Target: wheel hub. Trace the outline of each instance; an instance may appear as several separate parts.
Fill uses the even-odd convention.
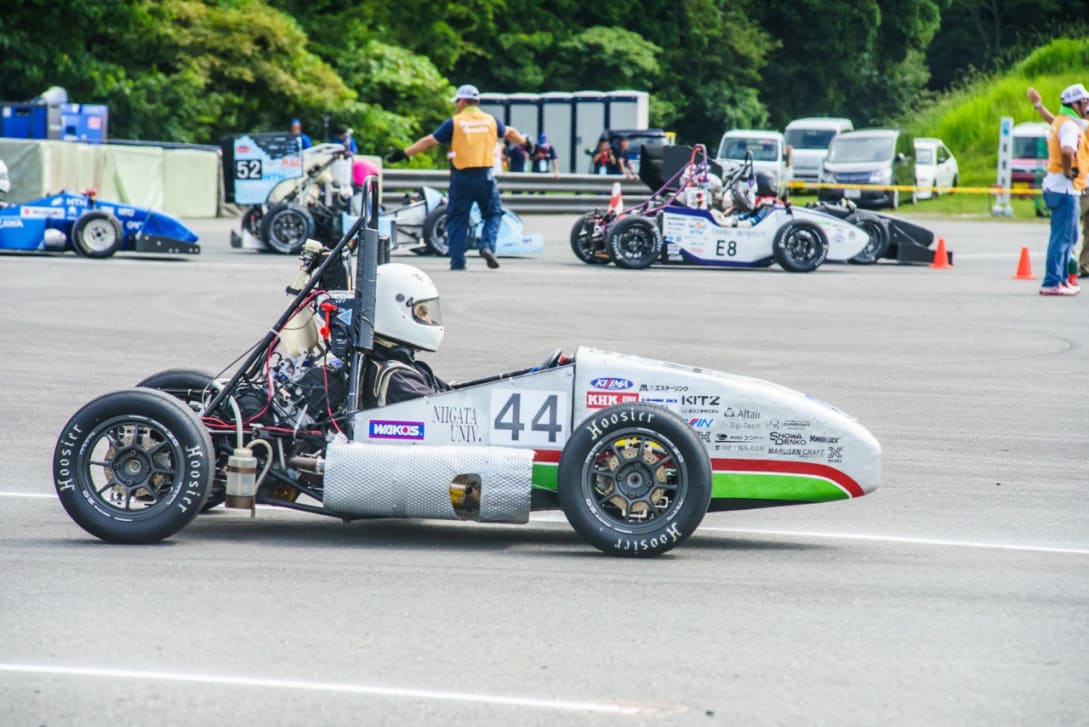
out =
[[[151,471],[151,463],[145,454],[136,450],[122,451],[112,464],[113,474],[120,483],[130,487],[135,485],[142,484],[146,481]]]

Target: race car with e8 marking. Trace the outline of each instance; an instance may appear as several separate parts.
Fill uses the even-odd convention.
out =
[[[136,388],[99,397],[78,410],[63,428],[54,452],[54,482],[63,506],[80,527],[110,542],[147,543],[169,538],[211,505],[251,509],[258,503],[350,520],[391,517],[525,523],[533,510],[561,508],[574,530],[597,549],[617,556],[647,556],[666,552],[692,535],[707,512],[858,498],[876,489],[880,478],[881,446],[865,427],[837,409],[792,390],[752,378],[582,347],[570,359],[557,349],[539,365],[454,385],[452,389],[384,406],[371,405],[364,393],[377,387],[371,356],[376,306],[418,305],[420,301],[378,298],[379,262],[389,257],[377,233],[378,209],[374,202],[368,229],[360,236],[354,291],[321,290],[327,271],[346,254],[362,223],[357,221],[332,250],[305,249],[293,301],[230,377],[219,381],[203,372],[173,369],[151,376]]]

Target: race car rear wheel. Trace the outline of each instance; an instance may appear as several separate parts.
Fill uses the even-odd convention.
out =
[[[79,217],[72,228],[71,237],[74,249],[81,255],[91,258],[105,258],[111,256],[120,249],[123,238],[123,232],[120,222],[112,215],[102,210],[89,210]]]
[[[867,234],[869,239],[866,246],[855,256],[850,258],[848,262],[858,264],[873,264],[886,254],[890,243],[890,233],[886,226],[880,219],[869,215],[857,214],[846,220]]]
[[[610,555],[640,557],[664,553],[689,538],[702,520],[710,503],[712,476],[707,452],[682,418],[663,408],[641,402],[602,409],[581,422],[565,446],[558,469],[558,495],[562,509],[572,527],[590,544]]]
[[[821,228],[811,222],[793,221],[783,226],[776,234],[773,246],[774,257],[781,267],[791,272],[811,272],[820,266],[826,259],[828,252],[827,238]]]
[[[205,402],[215,394],[212,388],[213,376],[203,371],[187,369],[168,369],[152,375],[139,382],[136,386],[161,391],[181,400],[199,416],[203,410]],[[222,504],[225,500],[226,470],[227,458],[230,454],[229,447],[227,451],[218,452],[214,478],[206,501],[200,512],[206,512]]]
[[[276,204],[267,210],[260,223],[261,238],[274,251],[283,254],[294,255],[300,252],[304,244],[314,233],[314,219],[306,208],[294,203]]]
[[[620,267],[628,269],[642,269],[651,265],[660,256],[662,245],[662,235],[653,221],[642,217],[628,216],[618,220],[609,227],[606,238],[606,246],[613,261]]]
[[[86,531],[106,541],[121,543],[153,543],[171,536],[194,519],[205,502],[214,475],[214,450],[209,434],[189,406],[167,394],[149,389],[135,389],[107,394],[83,406],[66,424],[54,450],[53,468],[56,491],[67,513]]]
[[[595,212],[588,212],[581,216],[572,228],[570,235],[570,244],[573,252],[578,259],[587,264],[607,264],[609,261],[603,249],[595,256],[594,235],[594,224]]]
[[[436,255],[449,256],[449,244],[446,229],[446,205],[440,205],[428,213],[424,220],[421,231],[423,240],[427,247]]]

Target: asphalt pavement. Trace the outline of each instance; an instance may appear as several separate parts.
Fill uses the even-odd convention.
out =
[[[1074,298],[1040,298],[1036,281],[1012,280],[1021,246],[1030,248],[1035,274],[1041,275],[1048,227],[1043,223],[924,219],[955,253],[955,267],[826,265],[812,274],[682,267],[633,271],[579,264],[567,246],[572,216],[527,217],[528,231],[544,233],[547,251],[535,259],[504,259],[496,272],[472,256],[468,273],[449,272],[444,259],[397,255],[431,273],[441,292],[448,337],[430,361],[444,379],[466,379],[532,365],[558,347],[594,346],[769,379],[832,403],[867,424],[884,446],[884,484],[875,494],[851,502],[709,515],[688,543],[655,560],[612,559],[583,544],[557,513],[541,513],[526,527],[383,520],[351,523],[281,511],[212,511],[160,546],[100,544],[69,520],[53,493],[50,455],[65,420],[87,400],[173,366],[217,371],[257,340],[279,314],[296,267],[291,258],[231,250],[226,239],[234,220],[194,221],[204,253],[189,259],[1,255],[0,354],[0,725],[471,725],[638,724],[869,725],[1089,725],[1089,479],[1084,462],[1089,446],[1089,292]]]

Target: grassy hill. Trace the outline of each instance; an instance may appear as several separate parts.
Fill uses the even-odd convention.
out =
[[[1002,116],[1013,116],[1015,123],[1041,120],[1025,96],[1025,89],[1031,85],[1041,92],[1045,104],[1053,113],[1059,110],[1059,92],[1068,85],[1079,82],[1089,85],[1089,37],[1058,39],[1040,48],[1005,72],[975,79],[962,87],[940,97],[936,102],[915,114],[908,115],[902,123],[918,136],[940,137],[958,158],[961,185],[986,185],[995,182],[999,121]]]

